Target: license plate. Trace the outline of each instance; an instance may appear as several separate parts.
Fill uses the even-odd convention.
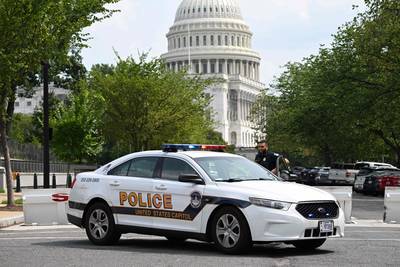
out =
[[[320,231],[322,233],[333,232],[334,226],[334,222],[332,221],[321,221],[320,223],[319,221]]]

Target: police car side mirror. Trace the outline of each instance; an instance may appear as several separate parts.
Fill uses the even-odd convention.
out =
[[[203,184],[201,185],[205,184],[202,178],[196,174],[183,174],[179,176],[179,181],[182,182],[186,183]]]

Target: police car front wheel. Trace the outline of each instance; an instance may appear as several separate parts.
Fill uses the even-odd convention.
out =
[[[251,243],[251,237],[249,229],[245,218],[240,211],[233,207],[225,207],[217,211],[213,218],[212,225],[212,237],[213,241],[217,248],[226,253],[234,254],[242,252],[246,250],[250,247]]]
[[[89,208],[86,214],[85,221],[85,225],[86,233],[88,237],[91,242],[97,245],[110,245],[116,243],[120,239],[121,235],[116,229],[115,223],[110,208],[106,204],[98,202],[100,203],[95,203],[91,206]]]

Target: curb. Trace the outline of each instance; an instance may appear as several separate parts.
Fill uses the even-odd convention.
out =
[[[11,217],[3,219],[0,219],[0,228],[3,228],[18,224],[20,224],[24,222],[24,216],[22,215],[19,216]]]
[[[346,223],[345,226],[347,228],[358,228],[356,227],[363,228],[400,228],[400,224],[390,223],[386,223],[382,221],[384,220],[353,220],[351,224]]]

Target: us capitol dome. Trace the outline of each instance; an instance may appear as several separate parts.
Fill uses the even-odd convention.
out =
[[[238,1],[234,0],[183,0],[177,10],[174,23],[167,34],[168,44],[168,52],[162,56],[169,69],[178,71],[186,67],[190,74],[201,74],[205,77],[212,77],[221,78],[223,82],[207,88],[206,93],[210,94],[213,98],[211,105],[214,112],[214,118],[216,131],[220,132],[225,141],[238,147],[253,147],[258,135],[253,129],[249,117],[251,108],[257,96],[264,87],[259,78],[260,55],[252,49],[252,32],[243,19]]]

